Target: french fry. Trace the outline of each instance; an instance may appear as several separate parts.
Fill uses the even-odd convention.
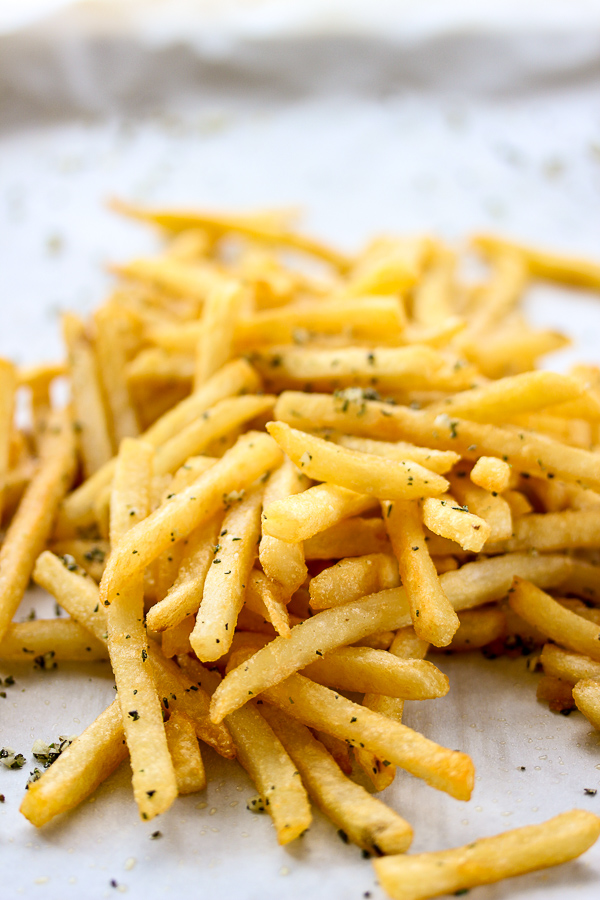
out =
[[[585,716],[595,729],[600,730],[600,681],[593,679],[585,679],[576,683],[572,690],[572,695],[576,705],[580,712]]]
[[[478,885],[494,883],[503,879],[561,864],[579,856],[592,846],[600,834],[600,818],[590,812],[574,809],[538,825],[522,827],[454,849],[410,856],[397,856],[373,861],[378,880],[385,891],[393,900],[423,900],[444,894],[467,890]]]
[[[175,773],[178,794],[182,795],[196,792],[204,789],[206,785],[206,775],[193,723],[189,717],[176,709],[170,716],[165,725],[165,730],[169,752],[171,756]]]
[[[170,658],[179,655],[192,652],[192,648],[190,642],[190,636],[194,626],[195,620],[195,615],[189,615],[178,623],[164,630],[161,636],[161,648],[165,657]]]
[[[128,315],[109,306],[105,306],[96,311],[94,318],[96,333],[95,346],[101,380],[110,416],[114,444],[117,448],[124,437],[136,437],[139,433],[139,425],[126,381],[125,372],[129,335],[131,325]]]
[[[420,497],[434,497],[447,491],[448,483],[445,478],[409,460],[384,460],[380,457],[351,450],[334,445],[319,438],[294,429],[281,422],[270,422],[267,426],[268,432],[277,442],[281,448],[304,473],[317,480],[329,482],[356,492],[385,499],[414,499]]]
[[[112,458],[113,451],[99,378],[95,352],[86,334],[83,322],[72,314],[64,314],[63,319],[63,334],[68,352],[71,388],[73,396],[74,411],[79,427],[79,435],[84,469],[86,477],[93,475]]]
[[[244,601],[246,609],[256,613],[271,622],[277,633],[283,636],[290,636],[290,618],[285,601],[288,595],[279,585],[272,581],[260,570],[253,569],[247,581]]]
[[[466,506],[470,512],[482,519],[489,525],[489,541],[508,539],[512,533],[512,516],[509,504],[505,499],[475,484],[469,477],[469,464],[457,466],[449,477],[451,494],[457,500],[459,505]]]
[[[50,548],[55,555],[62,557],[69,556],[74,558],[76,564],[82,568],[97,582],[101,580],[109,550],[109,541],[97,540],[70,539],[53,543]]]
[[[341,647],[332,651],[303,669],[303,674],[315,682],[337,689],[384,695],[400,699],[418,700],[433,699],[446,695],[449,689],[448,679],[432,663],[419,659],[400,659],[394,654],[383,651],[360,647]]]
[[[413,293],[413,300],[412,317],[417,324],[426,327],[435,327],[451,318],[453,311],[454,272],[456,264],[455,255],[444,249],[437,253],[432,265],[424,273]]]
[[[474,781],[474,771],[471,759],[459,751],[449,751],[404,725],[358,705],[325,687],[314,683],[304,676],[296,674],[265,692],[264,699],[305,724],[333,734],[357,746],[362,745],[384,759],[423,779],[430,785],[446,792],[458,799],[469,800]]]
[[[50,534],[59,503],[71,484],[75,466],[75,447],[73,430],[68,411],[55,413],[49,423],[42,448],[42,457],[39,467],[25,491],[24,495],[7,531],[0,552],[0,641],[5,635],[27,587],[37,556],[41,553]]]
[[[468,327],[470,334],[479,338],[491,330],[511,312],[519,300],[524,290],[527,278],[527,266],[522,254],[514,248],[503,247],[490,254],[491,270],[490,277],[481,290],[478,303]]]
[[[491,547],[501,547],[504,551],[513,552],[528,548],[539,551],[547,551],[583,547],[597,547],[600,541],[600,507],[595,506],[584,509],[527,515],[514,521],[512,538]]]
[[[259,559],[264,572],[273,581],[281,585],[290,596],[302,585],[307,574],[302,542],[286,542],[263,532],[260,540],[259,551]],[[280,467],[270,477],[264,490],[263,507],[267,508],[272,503],[300,493],[308,488],[310,482],[293,464],[286,456]]]
[[[398,564],[401,581],[405,589],[410,609],[413,626],[418,637],[439,647],[448,645],[459,626],[458,617],[443,590],[426,544],[420,510],[414,501],[399,500],[393,503],[382,503],[384,520]]]
[[[389,556],[392,551],[383,520],[379,518],[362,518],[358,516],[340,521],[304,541],[305,559],[310,560],[323,560],[340,559],[344,557],[359,557],[363,555],[382,554]],[[370,498],[376,508],[376,501]]]
[[[229,649],[239,613],[243,605],[246,588],[257,553],[260,530],[260,516],[262,505],[263,489],[261,485],[249,491],[224,517],[218,543],[214,549],[214,556],[205,578],[201,603],[196,618],[196,623],[190,637],[192,648],[201,661],[215,661]]]
[[[0,644],[0,659],[7,660],[38,662],[49,656],[53,661],[85,661],[106,660],[108,656],[106,647],[78,623],[67,619],[40,619],[11,624]]]
[[[455,652],[463,652],[481,648],[503,637],[506,632],[506,618],[501,608],[493,606],[462,611],[458,616],[459,626],[447,648],[449,650]]]
[[[490,492],[503,493],[509,488],[511,471],[510,466],[502,460],[492,457],[484,457],[479,458],[471,470],[469,477],[474,484]]]
[[[102,603],[115,592],[119,583],[126,581],[150,563],[175,540],[185,538],[196,528],[211,518],[226,505],[234,501],[232,495],[247,487],[257,478],[279,463],[280,451],[269,436],[255,432],[248,432],[239,439],[234,447],[189,487],[179,493],[168,503],[160,507],[126,534],[110,557],[100,587]]]
[[[274,501],[265,507],[262,517],[263,534],[292,543],[306,540],[352,516],[376,509],[378,505],[374,498],[334,484],[321,484],[281,500]]]
[[[322,744],[338,766],[345,775],[351,775],[353,771],[353,762],[350,755],[350,749],[345,742],[334,736],[315,729],[313,733],[317,740]],[[272,709],[274,708],[263,704],[263,711],[268,720]]]
[[[150,819],[169,808],[177,794],[176,778],[167,742],[152,666],[148,662],[148,642],[143,613],[143,576],[138,574],[133,578],[119,584],[119,590],[105,598],[109,605],[107,616],[107,644],[116,683],[125,736],[131,759],[133,792],[142,819]],[[112,548],[117,548],[130,530],[147,516],[150,504],[150,488],[154,450],[151,445],[126,437],[121,443],[111,495],[110,534]]]
[[[304,725],[291,719],[278,709],[264,706],[264,715],[292,758],[312,799],[345,835],[351,841],[367,851],[379,854],[406,852],[412,839],[412,829],[406,821],[344,775],[329,753]]]
[[[451,451],[439,451],[401,441],[393,442],[378,441],[367,438],[341,434],[330,434],[326,437],[345,448],[399,461],[406,460],[411,460],[438,474],[445,474],[459,461],[460,457]]]
[[[425,499],[422,506],[423,522],[434,533],[457,542],[465,550],[476,553],[481,550],[489,537],[491,529],[489,524],[483,519],[471,513],[457,501],[448,494],[445,499],[429,497]]]
[[[529,273],[533,276],[571,285],[595,289],[600,286],[600,265],[593,261],[585,258],[581,259],[543,251],[533,247],[486,234],[476,234],[472,240],[473,247],[486,254],[492,254],[500,252],[518,252],[526,262]]]
[[[536,691],[536,697],[538,701],[547,702],[551,711],[556,712],[561,712],[574,709],[575,703],[573,698],[572,687],[569,683],[550,675],[544,674],[539,680]]]
[[[224,398],[247,392],[255,392],[259,386],[258,376],[245,360],[237,360],[225,366],[210,379],[201,389],[179,403],[167,412],[142,435],[143,439],[155,447],[159,447],[200,416],[208,409]],[[99,493],[112,483],[116,462],[113,458],[67,497],[62,505],[57,526],[57,536],[70,536],[75,527],[88,524],[93,518],[94,504]]]
[[[475,363],[483,375],[489,378],[498,378],[524,372],[534,368],[541,357],[569,346],[570,342],[566,336],[550,330],[534,331],[526,327],[501,329],[493,334],[486,335],[486,340],[463,338],[461,345],[462,351],[471,362]]]
[[[398,586],[400,582],[397,562],[394,556],[378,553],[358,557],[342,559],[311,579],[309,588],[311,609],[318,610],[328,608],[350,602],[368,594]]]
[[[400,238],[389,236],[381,236],[371,241],[359,256],[349,274],[346,291],[350,296],[365,294],[393,294],[406,291],[414,285],[433,253],[433,242],[428,238]]]
[[[30,784],[20,807],[21,812],[35,827],[40,827],[61,813],[74,808],[95,790],[117,767],[126,758],[127,753],[119,704],[116,699],[73,743],[64,750],[50,768],[45,771],[39,780]]]
[[[509,602],[514,611],[545,635],[566,648],[586,655],[596,660],[600,660],[600,631],[599,626],[566,609],[550,596],[531,583],[517,576],[514,580],[509,597]]]
[[[224,280],[211,288],[207,295],[202,317],[202,329],[197,346],[194,382],[195,389],[199,388],[232,357],[234,333],[234,324],[242,307],[245,292],[241,283],[232,279]]]
[[[546,674],[574,685],[581,680],[600,679],[600,662],[583,655],[565,650],[555,644],[544,644],[540,658],[541,663]]]
[[[0,520],[2,516],[4,497],[10,460],[10,441],[12,430],[14,411],[15,393],[17,385],[17,374],[14,367],[9,361],[0,358]]]

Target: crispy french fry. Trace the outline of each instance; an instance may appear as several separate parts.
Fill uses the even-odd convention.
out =
[[[352,516],[376,509],[378,505],[374,498],[334,484],[322,484],[280,500],[274,501],[265,507],[262,517],[263,533],[290,543],[306,540]]]
[[[346,743],[337,737],[315,729],[313,733],[317,740],[322,744],[341,770],[346,775],[351,775],[353,771],[353,762],[350,755],[350,749]],[[270,712],[273,708],[263,704],[263,710],[269,721]]]
[[[478,459],[472,469],[469,477],[474,484],[490,492],[502,493],[509,488],[511,471],[510,466],[502,460],[492,457],[483,456]]]
[[[576,705],[580,712],[588,719],[595,729],[600,730],[600,681],[595,679],[585,679],[576,683],[572,690],[572,695]]]
[[[365,850],[379,854],[405,852],[412,840],[412,829],[406,821],[345,776],[328,752],[304,725],[284,715],[280,710],[265,705],[264,715],[292,758],[312,799],[319,807],[343,832],[346,837]]]
[[[490,529],[489,536],[490,541],[509,539],[512,533],[512,516],[510,507],[505,499],[473,483],[469,476],[469,464],[457,466],[449,477],[451,494],[458,501],[459,505],[466,506],[470,512],[482,519],[487,523]]]
[[[243,605],[245,592],[257,553],[260,530],[260,515],[262,506],[263,486],[250,491],[225,515],[218,543],[214,549],[214,557],[205,578],[201,603],[190,639],[193,650],[201,661],[215,661],[229,649],[239,613]]]
[[[193,722],[186,714],[176,710],[170,716],[165,725],[167,743],[172,760],[176,778],[177,790],[180,795],[192,793],[203,790],[206,785],[206,775]]]
[[[195,615],[189,615],[174,626],[168,628],[163,631],[161,637],[161,648],[165,657],[170,658],[174,656],[192,652],[192,648],[190,642],[190,636],[194,626],[195,620]]]
[[[367,438],[341,434],[328,434],[328,439],[348,449],[358,451],[399,461],[406,460],[411,460],[438,474],[446,474],[460,459],[459,455],[450,451],[435,450],[400,441],[394,442],[378,441]]]
[[[593,506],[588,508],[576,510],[565,510],[558,512],[528,515],[516,520],[513,527],[513,536],[506,541],[493,545],[491,549],[497,547],[510,552],[518,551],[526,548],[541,551],[548,551],[581,547],[597,547],[600,542],[600,507]]]
[[[26,489],[18,509],[6,533],[0,552],[0,641],[6,633],[26,589],[37,557],[42,551],[49,536],[59,503],[70,485],[75,466],[75,448],[73,431],[68,411],[52,415],[44,441],[40,466]]]
[[[36,663],[49,657],[54,661],[87,661],[104,660],[108,658],[106,647],[78,623],[67,619],[40,619],[11,624],[0,644],[0,660],[31,661]]]
[[[439,647],[448,645],[459,626],[458,617],[442,588],[438,576],[427,547],[420,510],[414,501],[399,500],[393,503],[382,503],[384,520],[398,564],[401,581],[405,589],[410,609],[413,626],[418,637]]]
[[[468,651],[480,648],[504,636],[506,632],[506,619],[502,609],[494,606],[471,610],[465,610],[458,615],[459,626],[447,649],[455,652]]]
[[[600,834],[600,818],[588,811],[571,810],[541,824],[516,829],[488,838],[478,840],[464,847],[412,856],[398,856],[374,861],[376,875],[385,892],[394,900],[423,900],[444,894],[467,890],[478,885],[491,883],[566,862],[579,856],[593,845]]]
[[[114,444],[117,448],[124,437],[136,437],[139,433],[139,425],[126,380],[125,371],[131,327],[129,316],[109,305],[99,308],[94,315],[96,334],[95,345],[101,382],[104,388],[104,394],[110,414]]]
[[[245,292],[241,283],[232,279],[223,280],[208,291],[202,317],[202,331],[197,345],[194,385],[196,390],[200,387],[231,358],[233,345],[235,323],[243,304]]]
[[[579,681],[593,679],[600,680],[600,662],[583,655],[565,650],[555,644],[544,644],[540,658],[541,663],[546,674],[560,679],[573,685]]]
[[[77,565],[84,569],[95,581],[99,582],[102,576],[109,551],[109,541],[96,540],[69,539],[53,543],[50,548],[54,554],[63,558],[67,556],[72,557]]]
[[[111,774],[127,755],[119,703],[116,699],[73,743],[64,750],[53,764],[38,781],[30,784],[20,807],[22,813],[35,827],[41,827],[57,815],[75,807],[90,794]]]
[[[244,601],[246,609],[264,617],[272,624],[278,634],[284,636],[290,636],[290,618],[285,601],[287,597],[281,586],[271,581],[262,571],[254,569],[250,574],[247,582]]]
[[[463,549],[473,552],[480,552],[490,535],[490,525],[483,519],[471,513],[457,501],[448,494],[445,499],[429,497],[425,499],[422,506],[423,522],[434,533],[457,542]]]
[[[340,560],[311,579],[309,588],[311,609],[318,610],[328,608],[350,602],[368,594],[398,586],[400,582],[397,560],[388,554],[379,553]]]
[[[340,559],[344,557],[360,557],[364,555],[379,554],[390,555],[392,551],[383,520],[379,518],[369,518],[353,517],[338,522],[304,541],[305,559],[310,560],[323,560]],[[376,509],[376,501],[370,499]]]
[[[263,532],[259,547],[259,559],[264,572],[271,580],[281,584],[290,597],[301,585],[307,574],[302,542],[286,542]],[[286,498],[306,490],[310,482],[286,456],[280,467],[270,477],[266,485],[263,500],[263,507],[267,508],[272,503]]]
[[[509,602],[514,611],[545,635],[566,648],[589,656],[593,659],[600,660],[600,631],[599,626],[566,609],[559,603],[539,588],[516,575],[509,596]]]

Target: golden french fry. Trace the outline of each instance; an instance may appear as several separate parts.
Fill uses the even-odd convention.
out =
[[[382,503],[383,518],[398,564],[401,581],[405,589],[410,609],[413,626],[418,637],[439,647],[448,645],[459,626],[458,617],[442,588],[427,546],[419,507],[415,501],[399,500],[392,503]]]
[[[504,636],[506,632],[506,619],[502,610],[497,607],[485,607],[480,609],[466,610],[458,614],[459,626],[447,649],[456,652],[462,652],[480,648]]]
[[[281,500],[274,501],[265,507],[262,517],[263,533],[283,541],[293,543],[306,540],[352,516],[376,509],[378,505],[376,499],[334,484],[321,484]]]
[[[175,625],[162,631],[161,640],[161,648],[165,657],[170,658],[174,656],[192,652],[192,648],[190,642],[190,636],[194,626],[195,620],[195,615],[189,615]]]
[[[342,559],[311,579],[309,588],[311,609],[318,610],[328,608],[358,599],[362,596],[399,585],[400,580],[396,558],[387,554],[377,553],[358,557]]]
[[[75,466],[75,446],[72,424],[67,410],[54,414],[49,423],[42,448],[42,457],[40,465],[25,491],[24,495],[7,531],[0,552],[0,641],[6,633],[26,589],[37,557],[43,550],[50,533],[59,503],[70,485]]]
[[[131,324],[128,315],[109,305],[98,309],[94,315],[94,321],[96,332],[95,346],[101,382],[104,388],[104,394],[109,411],[115,445],[117,448],[124,437],[136,437],[140,430],[135,410],[133,406],[125,375],[128,346],[130,340]]]
[[[273,581],[281,585],[290,596],[301,586],[307,574],[302,542],[286,542],[263,532],[259,547],[259,559],[264,572]],[[306,490],[310,482],[286,456],[280,467],[270,477],[266,485],[263,500],[263,507],[267,508],[272,503],[286,498]]]
[[[328,434],[327,438],[346,448],[398,461],[411,460],[438,474],[446,474],[460,459],[459,455],[450,451],[443,451],[435,450],[402,441],[390,442],[374,440],[367,438],[341,434]]]
[[[588,719],[595,729],[600,730],[600,681],[595,679],[585,679],[576,683],[572,690],[572,695],[576,705],[580,712]]]
[[[214,549],[213,559],[205,578],[201,603],[198,611],[194,628],[190,636],[190,643],[200,661],[214,661],[223,655],[230,647],[238,616],[244,602],[245,592],[257,553],[260,530],[260,517],[262,505],[263,485],[248,492],[224,517],[218,543]]]
[[[101,580],[109,550],[109,541],[96,540],[69,539],[55,542],[49,547],[55,555],[62,557],[68,556],[73,558],[76,564],[82,568],[97,582]]]
[[[379,518],[369,518],[353,517],[341,521],[305,540],[304,545],[305,559],[310,560],[323,560],[340,559],[344,557],[359,557],[363,555],[382,554],[389,556],[392,551],[383,520]],[[373,498],[369,498],[375,509],[378,504]]]
[[[527,371],[536,367],[538,360],[543,356],[569,346],[570,340],[564,335],[549,330],[535,331],[521,325],[518,329],[514,328],[501,329],[494,333],[486,335],[485,343],[478,339],[463,338],[461,342],[461,350],[471,362],[475,363],[483,375],[489,378],[498,378]]]
[[[457,542],[465,550],[477,553],[482,549],[488,538],[491,530],[489,524],[483,519],[471,513],[457,501],[448,494],[445,499],[429,497],[425,499],[422,506],[423,522],[434,533]]]
[[[246,591],[244,601],[246,609],[262,616],[272,624],[278,634],[284,636],[290,636],[290,618],[285,601],[287,598],[287,594],[280,585],[271,581],[262,571],[253,569],[246,584]]]
[[[473,247],[487,254],[494,254],[500,252],[515,252],[520,254],[526,263],[529,273],[534,276],[571,285],[595,289],[600,286],[600,264],[585,258],[580,259],[540,250],[533,247],[486,234],[476,234],[472,240]]]
[[[68,619],[40,619],[11,624],[0,644],[0,659],[39,663],[41,657],[43,665],[48,657],[53,661],[65,660],[69,661],[104,660],[108,658],[106,647],[78,623]]]
[[[600,661],[600,631],[599,626],[566,609],[559,603],[533,584],[519,577],[515,577],[509,596],[509,602],[514,611],[545,635],[566,648],[589,656]]]
[[[381,236],[371,241],[359,256],[350,272],[345,290],[349,296],[367,293],[376,294],[393,294],[406,291],[414,285],[433,253],[434,245],[430,238],[401,238],[389,236]]]
[[[79,737],[64,750],[50,768],[45,771],[40,779],[30,784],[20,807],[21,812],[35,827],[40,827],[59,814],[75,807],[101,784],[127,756],[127,747],[125,743],[119,702],[115,700]]]
[[[583,509],[527,515],[515,520],[513,528],[513,536],[507,540],[495,545],[491,549],[499,547],[510,552],[526,549],[545,551],[583,547],[596,548],[600,542],[600,507],[595,506]]]
[[[479,292],[478,303],[473,312],[468,328],[470,334],[479,339],[490,331],[512,311],[522,296],[527,280],[527,267],[522,254],[513,248],[504,247],[491,254],[491,276]]]
[[[540,658],[545,674],[553,676],[574,685],[579,681],[593,679],[600,680],[600,662],[583,655],[565,650],[555,644],[544,644]]]
[[[197,346],[194,385],[196,390],[200,387],[232,357],[235,323],[242,307],[245,292],[241,282],[231,279],[223,279],[208,291],[202,317],[202,329]]]
[[[0,358],[0,520],[2,516],[3,505],[10,460],[10,448],[14,411],[15,393],[17,385],[17,374],[14,367],[9,361]]]
[[[406,821],[344,775],[329,753],[304,725],[284,715],[280,710],[265,705],[263,709],[265,717],[281,741],[294,762],[311,797],[319,807],[343,832],[347,839],[368,851],[380,854],[406,852],[412,840],[412,829]]]
[[[504,498],[476,485],[469,477],[470,471],[469,464],[457,466],[449,478],[452,495],[462,507],[467,507],[470,512],[482,519],[487,523],[490,529],[489,536],[490,541],[509,539],[512,533],[512,516],[510,506]]]
[[[313,733],[317,740],[322,744],[338,766],[345,775],[351,775],[353,771],[353,762],[350,755],[350,749],[345,742],[334,736],[315,729]],[[273,708],[268,706],[263,704],[263,710],[268,719]]]
[[[571,810],[541,824],[516,829],[454,849],[410,856],[397,856],[373,861],[378,880],[386,893],[394,900],[423,900],[443,894],[454,893],[566,862],[579,856],[593,845],[600,834],[600,818],[592,813],[581,810]]]
[[[244,490],[252,482],[278,464],[281,458],[279,449],[268,435],[255,432],[249,432],[238,439],[234,447],[189,487],[179,493],[166,504],[157,509],[125,535],[109,559],[100,587],[102,602],[114,594],[119,583],[126,581],[141,570],[178,539],[186,538],[193,530],[214,516],[221,509],[234,502],[240,490]]]
[[[490,492],[503,493],[509,488],[511,472],[510,466],[502,460],[492,457],[483,456],[478,459],[472,469],[469,477],[474,484]]]
[[[414,321],[419,325],[426,327],[435,327],[447,321],[451,318],[453,311],[454,278],[456,263],[455,255],[444,248],[436,254],[434,262],[425,272],[414,290],[412,312]]]
[[[302,471],[310,477],[335,484],[356,492],[384,499],[413,499],[421,497],[433,497],[444,493],[449,485],[445,478],[409,460],[396,461],[344,448],[292,428],[281,422],[269,422],[266,428],[282,449]]]
[[[172,758],[176,779],[177,791],[180,795],[192,793],[203,790],[206,785],[206,775],[193,722],[186,714],[176,710],[170,716],[165,725],[165,730],[168,748]]]

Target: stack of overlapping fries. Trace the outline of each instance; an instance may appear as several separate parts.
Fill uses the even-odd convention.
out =
[[[433,238],[379,237],[352,258],[295,231],[287,210],[240,216],[136,209],[119,204],[121,210],[159,228],[167,238],[161,255],[118,265],[115,291],[86,323],[72,313],[63,317],[66,362],[21,370],[4,361],[0,369],[0,492],[6,529],[0,555],[0,659],[111,660],[118,697],[28,788],[20,810],[37,827],[79,804],[129,755],[135,801],[144,820],[166,811],[178,794],[201,790],[207,784],[199,741],[243,765],[259,792],[254,805],[270,814],[281,845],[300,837],[310,825],[312,801],[348,839],[373,855],[378,879],[392,898],[417,898],[452,892],[573,859],[600,835],[600,817],[580,810],[450,851],[410,856],[411,825],[350,776],[362,768],[377,792],[391,784],[398,767],[463,801],[471,797],[475,768],[469,755],[439,745],[402,723],[404,701],[444,697],[449,679],[425,656],[432,650],[534,651],[544,669],[538,693],[557,710],[577,706],[597,729],[600,721],[600,370],[580,364],[567,376],[536,368],[541,357],[566,345],[564,336],[529,326],[518,306],[530,281],[539,278],[599,289],[600,265],[548,254],[481,235],[469,247],[486,267],[479,282],[464,280],[454,251]],[[70,618],[11,622],[31,577],[54,596]],[[29,399],[29,425],[17,430],[13,409],[19,391]],[[54,382],[69,379],[71,405],[56,409]]]

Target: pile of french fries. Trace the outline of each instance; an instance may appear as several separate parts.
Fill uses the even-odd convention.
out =
[[[289,210],[235,216],[139,209],[118,204],[120,210],[160,229],[167,239],[160,255],[115,266],[118,281],[110,298],[86,323],[73,313],[63,316],[66,361],[26,369],[0,364],[0,497],[5,534],[0,553],[0,659],[110,660],[118,689],[115,701],[29,785],[20,810],[37,827],[79,804],[129,755],[135,801],[145,821],[167,810],[179,794],[202,790],[206,783],[201,742],[243,765],[259,791],[255,806],[270,814],[280,845],[300,837],[310,827],[312,801],[347,839],[373,855],[377,876],[391,898],[426,898],[574,859],[600,835],[600,817],[581,810],[452,850],[410,857],[411,825],[350,776],[360,768],[380,792],[400,768],[456,798],[468,801],[474,785],[474,762],[402,724],[403,703],[446,696],[449,680],[426,656],[431,651],[534,652],[544,670],[538,695],[563,711],[575,706],[600,729],[600,370],[580,364],[567,376],[536,368],[541,357],[566,345],[563,335],[530,327],[518,306],[532,278],[600,289],[600,267],[479,235],[470,244],[488,270],[479,283],[464,281],[455,252],[433,238],[379,237],[352,258],[296,231]],[[30,577],[53,595],[70,618],[12,622]],[[13,411],[18,393],[27,397],[30,425],[17,430]],[[68,378],[71,405],[56,409],[54,383]]]

